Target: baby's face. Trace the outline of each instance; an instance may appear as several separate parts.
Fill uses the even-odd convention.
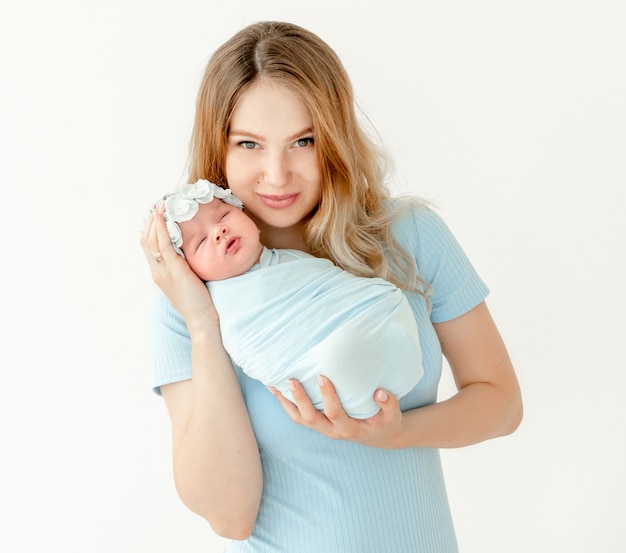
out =
[[[216,199],[206,204],[200,204],[197,214],[189,221],[178,223],[182,233],[183,243],[181,248],[191,268],[204,281],[221,280],[242,274],[258,261],[262,247],[260,240],[260,231],[252,220],[238,208]]]

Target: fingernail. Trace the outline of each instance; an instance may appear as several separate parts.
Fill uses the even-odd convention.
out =
[[[378,393],[378,399],[382,402],[386,402],[388,399],[388,394],[383,390],[379,390]]]
[[[324,387],[326,385],[326,381],[325,377],[321,375],[317,375],[317,380],[320,387]]]
[[[296,390],[296,386],[294,381],[290,379],[287,382],[289,388],[292,392]]]

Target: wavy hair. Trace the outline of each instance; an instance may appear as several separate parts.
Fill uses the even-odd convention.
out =
[[[359,276],[381,277],[407,290],[423,291],[428,287],[418,276],[414,260],[395,240],[390,229],[394,214],[385,181],[387,170],[387,157],[366,134],[357,119],[352,85],[342,64],[335,52],[315,34],[294,24],[279,22],[261,22],[246,27],[218,48],[208,62],[198,93],[189,167],[189,183],[203,178],[227,186],[224,168],[228,134],[232,113],[241,97],[252,84],[261,79],[267,79],[287,87],[300,98],[312,117],[315,146],[321,171],[321,200],[319,206],[304,224],[304,238],[312,253],[330,259],[339,266]]]

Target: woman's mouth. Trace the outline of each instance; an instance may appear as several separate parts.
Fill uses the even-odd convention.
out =
[[[262,203],[268,207],[275,209],[283,209],[289,207],[295,203],[299,195],[297,192],[293,194],[277,195],[269,195],[257,194]]]

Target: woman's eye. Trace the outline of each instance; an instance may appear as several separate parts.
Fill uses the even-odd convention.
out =
[[[315,142],[314,141],[313,137],[308,137],[304,138],[301,138],[297,140],[295,144],[299,147],[305,147],[313,144]]]
[[[243,141],[239,143],[244,149],[254,149],[257,145],[257,143],[252,141]]]

